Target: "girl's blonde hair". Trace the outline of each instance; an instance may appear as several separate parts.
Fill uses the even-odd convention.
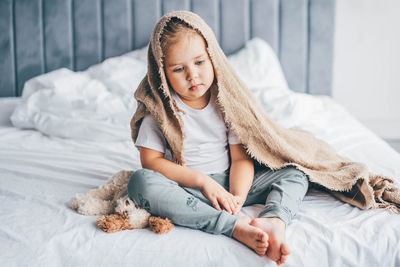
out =
[[[160,38],[160,43],[163,54],[165,55],[169,47],[173,44],[177,43],[180,38],[184,35],[193,35],[198,34],[202,37],[201,33],[196,30],[190,26],[190,25],[183,21],[175,17],[170,19],[164,28],[162,34]]]

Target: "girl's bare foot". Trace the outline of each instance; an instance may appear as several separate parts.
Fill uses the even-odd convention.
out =
[[[279,218],[273,217],[275,218],[258,218],[251,220],[250,225],[254,226],[262,230],[268,234],[269,238],[269,246],[267,254],[268,257],[279,265],[284,263],[290,253],[290,251],[285,241],[285,223]]]
[[[251,218],[247,216],[241,216],[237,224],[236,225],[232,236],[239,241],[251,248],[260,256],[265,256],[268,246],[268,235],[264,231],[259,228],[250,225]]]

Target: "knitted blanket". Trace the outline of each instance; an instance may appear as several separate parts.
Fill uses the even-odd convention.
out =
[[[217,100],[217,106],[221,109],[226,125],[234,132],[256,164],[264,165],[275,170],[290,165],[294,166],[308,175],[310,181],[315,185],[328,191],[341,200],[363,209],[378,208],[384,208],[400,213],[400,191],[395,185],[392,179],[369,172],[367,166],[361,163],[353,161],[338,154],[330,145],[307,132],[298,128],[286,129],[273,122],[268,116],[246,86],[236,74],[219,45],[214,34],[207,24],[196,14],[186,11],[176,11],[163,16],[154,28],[148,51],[148,71],[134,94],[139,105],[131,121],[132,137],[135,143],[143,117],[149,112],[158,123],[167,141],[167,145],[172,151],[177,164],[185,165],[183,154],[185,134],[183,128],[183,121],[179,113],[181,111],[173,100],[164,70],[163,61],[163,55],[160,45],[160,37],[165,26],[171,18],[175,17],[187,23],[201,34],[206,41],[208,53],[213,64],[217,82],[210,90],[216,90]]]

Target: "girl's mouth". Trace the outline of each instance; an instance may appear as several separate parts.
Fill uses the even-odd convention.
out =
[[[195,86],[191,86],[190,89],[191,90],[195,91],[196,90],[199,88],[199,85],[193,85]]]

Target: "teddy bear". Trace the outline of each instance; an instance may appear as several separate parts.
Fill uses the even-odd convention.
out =
[[[134,171],[130,171],[122,170],[115,174],[103,185],[84,194],[80,193],[76,194],[68,203],[69,207],[84,215],[100,215],[97,220],[98,226],[104,231],[108,233],[116,232],[122,230],[141,229],[149,226],[152,231],[159,234],[167,233],[172,230],[174,226],[170,219],[151,216],[149,212],[143,208],[135,204],[129,197],[127,193],[127,184]]]

